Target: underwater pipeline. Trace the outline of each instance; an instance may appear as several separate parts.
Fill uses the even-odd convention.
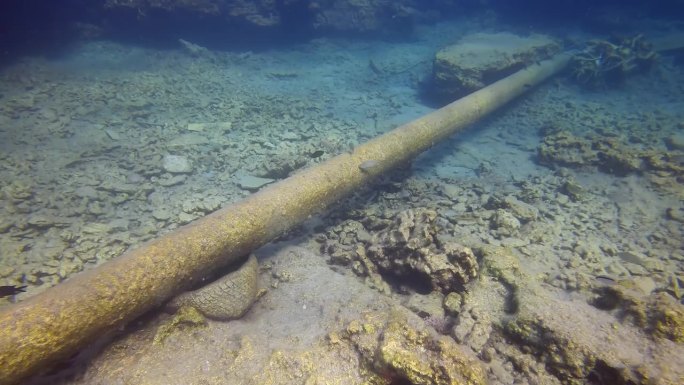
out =
[[[22,302],[7,306],[0,311],[0,384],[14,384],[49,368],[52,364],[68,358],[100,337],[123,326],[145,312],[157,307],[207,273],[235,261],[358,189],[369,184],[375,178],[397,166],[404,164],[442,140],[458,132],[562,70],[569,63],[569,55],[561,54],[549,60],[537,63],[431,113],[360,145],[351,152],[339,155],[269,186],[239,202],[228,206],[96,267],[76,275],[62,283]]]

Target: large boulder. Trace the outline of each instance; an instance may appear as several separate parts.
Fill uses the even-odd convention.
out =
[[[449,102],[475,91],[529,65],[550,57],[560,49],[560,45],[548,36],[536,34],[524,37],[504,32],[498,33],[476,33],[465,37],[456,44],[447,47],[437,52],[434,61],[433,79],[429,95],[439,102]]]

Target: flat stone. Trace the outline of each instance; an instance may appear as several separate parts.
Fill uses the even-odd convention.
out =
[[[209,196],[200,199],[198,198],[192,198],[184,200],[181,205],[182,210],[187,213],[200,213],[204,214],[215,211],[216,209],[220,208],[221,204],[221,199],[215,196]]]
[[[120,218],[112,220],[108,224],[108,225],[112,231],[124,231],[128,230],[129,224],[130,223],[128,219]]]
[[[201,123],[188,123],[187,128],[188,131],[199,132],[203,131],[205,129],[205,125]]]
[[[635,289],[639,290],[642,294],[647,295],[651,294],[656,288],[656,285],[652,278],[645,276],[640,276],[632,278],[633,284]]]
[[[137,185],[112,181],[105,181],[97,187],[100,188],[98,189],[110,192],[120,193],[124,193],[133,194],[139,190],[139,186]]]
[[[186,213],[194,213],[201,212],[200,207],[201,203],[200,199],[194,198],[189,198],[184,200],[181,204],[181,209]]]
[[[203,198],[200,207],[201,208],[203,212],[207,213],[212,212],[220,208],[222,203],[222,201],[219,197],[215,196],[208,196]]]
[[[39,250],[40,259],[41,257],[46,265],[50,260],[51,260],[57,263],[58,267],[64,250],[70,246],[65,242],[60,239],[49,239],[45,241],[37,241],[33,246],[35,250]],[[29,251],[32,252],[33,250]]]
[[[179,136],[168,142],[168,146],[173,147],[179,147],[197,145],[209,143],[209,139],[203,136],[198,134],[191,133],[189,134],[184,134]]]
[[[2,233],[6,233],[11,228],[14,226],[14,222],[9,221],[5,218],[0,218],[0,234]]]
[[[194,220],[200,216],[198,215],[183,212],[178,215],[178,221],[180,224],[184,224],[192,222]]]
[[[631,275],[638,276],[644,276],[649,274],[648,270],[641,265],[633,263],[627,262],[626,262],[622,265],[628,270]]]
[[[170,219],[172,215],[171,214],[168,210],[164,209],[154,209],[152,213],[152,217],[160,221],[166,221]]]
[[[187,176],[185,175],[175,175],[170,178],[165,179],[161,179],[158,181],[159,185],[163,186],[164,187],[168,187],[180,184],[184,182],[187,178]]]
[[[539,212],[537,208],[531,205],[524,202],[520,201],[516,198],[512,196],[508,196],[504,198],[504,201],[514,214],[520,221],[524,223],[536,220],[539,216]]]
[[[456,292],[451,292],[447,294],[444,300],[443,306],[446,313],[453,316],[458,315],[463,304],[463,296]]]
[[[618,257],[619,257],[624,261],[644,266],[643,265],[644,263],[647,259],[647,257],[643,254],[637,252],[631,251],[620,251],[622,252],[618,252]]]
[[[34,214],[28,218],[27,223],[29,226],[37,228],[60,227],[66,226],[70,223],[57,217],[50,215],[38,214]]]
[[[462,195],[463,195],[463,189],[457,186],[451,184],[447,184],[443,186],[442,187],[442,191],[444,195],[448,198],[452,200],[456,200],[458,198]]]
[[[232,121],[228,121],[224,122],[204,123],[200,122],[189,123],[186,130],[195,132],[210,131],[219,131],[224,132],[232,129],[233,125]]]
[[[501,245],[502,247],[506,247],[515,248],[524,246],[528,244],[530,242],[519,238],[511,237],[508,238],[505,238],[501,239]]]
[[[163,167],[165,171],[176,174],[179,173],[188,173],[192,172],[192,166],[190,162],[186,157],[178,155],[166,155],[163,159]]]
[[[15,273],[16,269],[14,267],[8,266],[0,266],[0,278],[6,278],[10,276]]]
[[[117,141],[121,139],[120,135],[115,131],[110,129],[106,129],[105,132],[108,137],[112,140],[113,140]]]
[[[301,140],[300,136],[292,132],[288,131],[285,131],[281,133],[280,134],[281,139],[286,140],[293,141],[297,141]]]
[[[672,150],[684,150],[684,134],[678,133],[677,133],[665,138],[665,142],[668,148]]]
[[[86,224],[82,227],[81,232],[85,234],[103,234],[110,233],[112,229],[108,224],[100,223],[90,223]]]
[[[255,191],[264,186],[275,181],[274,179],[258,177],[249,175],[243,175],[238,178],[237,182],[240,188],[250,191]]]
[[[439,291],[433,291],[432,293],[425,295],[419,295],[417,294],[410,296],[404,305],[411,310],[418,314],[424,313],[427,315],[440,319],[444,317],[444,309],[443,307],[444,297]]]
[[[622,277],[626,277],[630,276],[630,274],[628,270],[620,262],[616,261],[612,261],[606,266],[605,267],[605,271],[609,276]]]
[[[495,229],[505,229],[510,231],[517,230],[521,225],[519,220],[511,213],[507,211],[502,209],[497,209],[492,219],[492,227]]]
[[[74,192],[75,195],[81,198],[88,198],[93,199],[97,198],[98,194],[97,190],[94,188],[90,186],[82,186],[75,189]]]
[[[661,260],[656,259],[652,258],[648,258],[650,259],[647,259],[641,264],[647,271],[652,272],[663,272],[667,270],[668,270]]]
[[[666,214],[667,218],[681,223],[684,223],[684,208],[680,207],[668,207],[666,210]]]

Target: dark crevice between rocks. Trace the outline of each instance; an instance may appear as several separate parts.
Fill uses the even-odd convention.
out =
[[[430,294],[433,290],[430,278],[431,277],[419,274],[413,274],[398,276],[391,272],[380,270],[379,272],[384,281],[388,283],[397,293],[404,294],[410,294],[415,293],[423,295]]]
[[[630,380],[626,380],[624,375],[618,369],[611,367],[604,362],[600,360],[598,360],[591,372],[587,375],[586,382],[589,385],[605,385],[609,384],[613,385],[636,385],[636,383]]]
[[[507,294],[504,300],[504,309],[503,309],[506,314],[514,314],[518,312],[519,306],[519,301],[517,291],[517,287],[514,286],[505,282],[500,282],[507,290]]]
[[[392,378],[389,383],[389,385],[412,385],[413,383],[409,380],[402,376],[399,376]]]

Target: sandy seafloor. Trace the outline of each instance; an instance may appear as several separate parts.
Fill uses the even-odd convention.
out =
[[[620,141],[625,151],[653,150],[667,153],[665,138],[683,134],[684,71],[665,55],[651,72],[633,77],[617,89],[588,92],[562,77],[551,80],[470,129],[424,154],[411,166],[299,229],[283,242],[258,250],[264,294],[243,319],[178,329],[161,344],[152,344],[156,329],[171,316],[162,313],[146,316],[60,384],[248,384],[400,383],[410,375],[372,355],[353,335],[354,322],[377,327],[398,318],[411,327],[440,331],[468,359],[478,364],[491,384],[637,383],[684,383],[684,336],[679,286],[684,273],[682,174],[644,171],[620,175],[588,167],[561,167],[538,164],[542,128],[553,125],[579,136],[591,134]],[[0,71],[0,285],[29,285],[14,301],[29,297],[80,271],[252,193],[242,184],[246,175],[281,179],[292,171],[351,149],[357,144],[431,111],[418,97],[418,82],[430,73],[434,51],[477,29],[476,22],[420,27],[412,40],[401,42],[320,39],[290,47],[254,52],[211,52],[195,57],[182,50],[156,50],[105,42],[86,42],[59,59],[26,58]],[[369,235],[340,235],[371,222],[392,220],[407,209],[417,219],[427,211],[437,213],[431,224],[445,238],[475,250],[480,272],[457,297],[460,305],[443,306],[444,294],[382,285],[352,263],[330,265],[330,252],[346,241],[363,245]],[[177,155],[189,161],[189,169],[171,174],[163,168],[166,155]],[[389,367],[370,375],[371,362]],[[381,71],[369,68],[370,59]]]

